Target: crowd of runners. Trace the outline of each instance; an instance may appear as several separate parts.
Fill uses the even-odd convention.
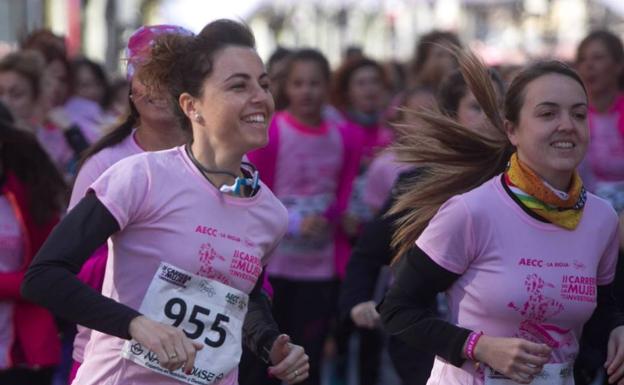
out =
[[[124,78],[113,80],[99,64],[85,58],[68,58],[63,39],[44,29],[30,34],[19,49],[0,58],[0,385],[173,384],[261,385],[296,384],[472,385],[551,384],[555,385],[624,384],[624,280],[618,260],[624,253],[624,45],[619,37],[608,31],[593,31],[582,40],[572,63],[551,59],[527,62],[525,66],[487,66],[451,32],[432,31],[419,39],[410,63],[380,62],[353,48],[334,69],[321,51],[303,47],[278,48],[265,64],[257,53],[253,31],[238,21],[216,20],[196,34],[176,25],[143,26],[130,35],[124,55],[128,70]]]

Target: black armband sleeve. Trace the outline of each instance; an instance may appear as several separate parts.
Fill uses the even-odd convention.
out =
[[[21,289],[22,295],[29,300],[47,308],[60,317],[98,331],[126,339],[130,339],[129,330],[130,321],[141,314],[135,310],[104,296],[79,280],[76,276],[82,266],[97,248],[106,242],[107,238],[119,230],[119,225],[113,216],[93,193],[89,193],[79,203],[54,229],[37,254],[26,273]]]
[[[437,293],[444,291],[458,279],[459,275],[446,270],[433,261],[421,250],[416,246],[398,262],[395,271],[395,281],[383,301],[379,306],[382,320],[387,331],[407,344],[416,348],[436,355],[456,366],[461,366],[465,360],[462,355],[465,342],[472,331],[452,324],[436,317],[432,309]]]
[[[67,142],[77,156],[80,156],[81,153],[89,147],[89,144],[85,137],[80,129],[80,127],[74,124],[68,129],[64,133],[65,138]]]
[[[262,289],[265,271],[263,272],[256,283],[256,284],[249,296],[248,310],[243,325],[243,342],[248,349],[255,355],[269,365],[270,363],[269,353],[274,342],[280,334],[278,327],[272,316],[271,305],[269,298]]]
[[[366,224],[354,247],[347,266],[345,278],[341,286],[341,291],[339,299],[339,317],[342,322],[350,321],[350,313],[354,306],[372,299],[380,272],[383,266],[389,265],[392,260],[394,251],[391,246],[392,238],[395,228],[394,222],[403,214],[388,215],[397,197],[397,191],[402,185],[421,177],[422,169],[411,169],[400,174],[389,197],[387,198],[379,212],[372,221]]]
[[[389,264],[392,254],[390,245],[392,236],[392,219],[385,217],[382,212],[369,223],[365,225],[364,230],[354,247],[347,266],[345,278],[341,286],[339,301],[339,317],[344,322],[349,321],[352,308],[358,304],[372,299],[374,294],[376,284],[382,267]]]

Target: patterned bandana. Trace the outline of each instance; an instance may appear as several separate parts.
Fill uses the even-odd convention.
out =
[[[567,193],[556,190],[545,182],[527,166],[518,159],[517,153],[514,153],[511,158],[504,179],[509,188],[524,206],[539,216],[560,227],[570,230],[574,230],[580,221],[586,200],[586,192],[578,172],[574,172],[571,187]]]
[[[156,38],[161,35],[169,33],[191,36],[194,33],[182,27],[173,25],[156,25],[152,26],[143,26],[136,30],[130,37],[128,41],[128,45],[125,51],[125,57],[127,61],[127,78],[130,82],[135,73],[137,64],[139,64],[147,59],[149,55],[149,49]]]

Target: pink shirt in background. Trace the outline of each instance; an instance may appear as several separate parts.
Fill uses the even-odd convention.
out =
[[[120,161],[107,170],[91,187],[99,199],[115,217],[121,230],[109,239],[109,255],[102,294],[135,309],[139,308],[148,287],[161,262],[165,262],[195,274],[213,279],[247,293],[251,292],[264,265],[286,231],[287,213],[284,207],[263,183],[258,193],[252,198],[238,198],[220,193],[194,166],[182,146],[170,150],[143,153]],[[179,385],[178,380],[160,375],[121,357],[120,352],[125,340],[94,331],[85,351],[85,360],[78,372],[74,384],[148,384]],[[237,384],[237,370],[232,370],[219,384]]]
[[[110,123],[105,113],[99,104],[91,100],[82,97],[74,96],[67,101],[63,108],[68,116],[69,120],[74,124],[78,125],[81,131],[89,143],[94,143],[102,136],[106,128],[106,125]]]
[[[348,208],[348,213],[355,218],[361,223],[365,223],[371,220],[374,214],[370,206],[366,203],[365,199],[367,184],[366,174],[373,160],[386,148],[393,142],[393,134],[391,130],[381,125],[369,126],[363,126],[351,120],[347,119],[347,124],[350,125],[352,130],[358,132],[361,138],[361,150],[362,154],[358,174],[353,183],[353,189]]]
[[[0,272],[15,272],[21,269],[23,262],[24,244],[25,244],[22,230],[11,205],[9,201],[5,196],[0,194]],[[0,300],[0,370],[6,369],[10,368],[16,364],[12,358],[12,350],[14,347],[16,339],[14,327],[14,312],[15,300]]]
[[[375,213],[381,208],[388,197],[389,197],[393,187],[400,173],[410,168],[410,166],[399,162],[394,152],[387,150],[378,155],[373,161],[367,170],[362,199]]]
[[[106,170],[119,161],[127,157],[138,154],[143,152],[143,150],[136,141],[135,136],[136,130],[133,130],[132,134],[128,136],[122,141],[115,145],[104,149],[95,154],[87,160],[79,171],[74,183],[69,205],[69,209],[73,208],[85,195],[92,183],[103,174]]]
[[[590,130],[590,141],[586,158],[581,168],[581,172],[588,189],[611,203],[618,213],[624,212],[624,95],[620,94],[607,112],[599,113],[590,106],[589,116]]]
[[[597,181],[615,181],[624,182],[624,133],[618,129],[619,120],[624,112],[624,106],[622,110],[613,110],[607,113],[601,114],[594,112],[590,113],[591,137],[587,155],[593,172]]]
[[[337,252],[338,225],[347,204],[352,182],[359,163],[356,148],[360,140],[358,136],[351,137],[346,128],[333,121],[326,120],[318,127],[309,127],[299,122],[286,111],[275,113],[269,129],[269,143],[267,147],[248,154],[249,158],[260,170],[260,178],[271,186],[276,195],[289,210],[289,232],[276,251],[275,256],[267,270],[271,276],[293,279],[312,280],[324,280],[334,278],[338,272],[337,261],[348,257]],[[306,239],[299,234],[299,227],[303,218],[312,214],[325,216],[329,223],[326,234],[318,239]]]
[[[588,195],[581,222],[573,232],[548,223],[541,222],[528,215],[505,191],[499,175],[472,191],[452,198],[442,206],[416,243],[430,258],[442,267],[461,276],[447,291],[451,322],[468,329],[499,337],[517,337],[549,345],[553,350],[551,363],[573,362],[577,355],[582,328],[595,309],[597,285],[609,284],[614,278],[618,247],[618,218],[608,203],[592,194]],[[428,384],[462,385],[483,384],[481,373],[475,373],[475,365],[468,360],[460,369],[437,357]],[[570,377],[567,384],[572,385],[574,380]]]
[[[346,118],[347,123],[353,127],[356,130],[360,132],[362,139],[362,162],[364,169],[367,169],[372,161],[379,153],[393,142],[394,136],[392,130],[380,124],[373,126],[364,126]]]
[[[79,201],[83,198],[91,184],[104,173],[107,169],[120,160],[136,154],[144,152],[136,142],[135,135],[136,130],[133,130],[132,134],[119,143],[113,146],[104,149],[95,154],[87,160],[79,171],[74,183],[68,209],[70,210],[77,205]],[[86,261],[78,275],[79,279],[96,290],[101,291],[102,284],[108,254],[106,245],[103,245]],[[78,362],[83,362],[83,357],[84,349],[90,337],[91,331],[90,329],[77,325],[78,332],[75,337],[72,355],[73,359]]]
[[[38,127],[35,134],[40,144],[60,171],[62,175],[67,176],[70,164],[74,158],[74,152],[67,142],[65,137],[63,131],[53,126],[47,125],[48,126]]]

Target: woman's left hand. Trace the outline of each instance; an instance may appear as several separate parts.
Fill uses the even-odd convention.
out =
[[[309,374],[309,358],[301,346],[290,343],[290,338],[287,334],[282,334],[274,341],[270,354],[270,358],[273,365],[268,369],[269,374],[289,384],[296,384],[308,378]]]
[[[624,385],[624,326],[619,326],[612,330],[609,337],[607,348],[607,359],[605,363],[605,367],[607,372],[609,384],[613,384]]]

